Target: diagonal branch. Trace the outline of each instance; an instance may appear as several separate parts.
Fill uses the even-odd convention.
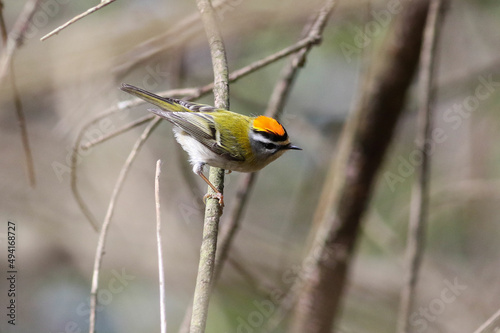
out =
[[[102,0],[101,3],[76,16],[62,25],[52,31],[41,38],[40,40],[43,41],[54,35],[59,33],[59,32],[83,18],[110,4],[117,0]]]
[[[402,112],[406,94],[417,66],[424,26],[428,8],[428,0],[406,1],[402,3],[402,10],[399,16],[385,47],[382,62],[374,71],[361,98],[363,103],[347,121],[340,139],[338,152],[332,160],[332,165],[324,185],[324,193],[333,193],[326,198],[319,201],[313,224],[318,223],[319,227],[309,253],[303,262],[300,279],[295,283],[303,283],[295,310],[291,332],[323,333],[331,331],[345,285],[348,271],[363,214],[367,207],[377,173],[391,140],[398,119]]]

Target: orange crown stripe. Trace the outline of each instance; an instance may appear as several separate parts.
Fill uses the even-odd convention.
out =
[[[254,120],[253,125],[255,129],[259,131],[270,132],[275,134],[279,136],[281,136],[285,135],[285,130],[281,124],[277,121],[275,119],[264,116],[259,116]]]

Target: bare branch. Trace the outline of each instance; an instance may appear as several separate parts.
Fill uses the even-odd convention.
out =
[[[3,44],[5,45],[4,51],[0,60],[0,79],[8,74],[12,91],[17,118],[21,133],[21,137],[23,148],[25,155],[29,182],[31,187],[35,187],[36,181],[33,158],[30,146],[28,132],[20,94],[17,87],[13,61],[14,52],[22,43],[24,39],[24,35],[30,21],[37,7],[39,1],[35,0],[27,2],[15,25],[10,34],[8,34],[3,15],[3,3],[0,3],[0,27]]]
[[[160,117],[153,119],[145,129],[134,145],[121,170],[112,193],[106,214],[100,232],[95,256],[91,290],[90,301],[90,318],[89,333],[95,333],[95,325],[97,302],[97,294],[99,282],[99,276],[102,260],[104,253],[104,248],[107,236],[107,232],[114,212],[114,208],[119,194],[122,188],[124,181],[132,163],[140,150],[142,146],[156,126],[160,123]]]
[[[41,38],[40,40],[43,41],[56,34],[57,34],[64,29],[76,22],[85,17],[110,4],[116,1],[117,0],[102,0],[101,3],[76,16],[62,25],[52,31]]]
[[[419,77],[419,95],[420,109],[419,107],[416,147],[421,153],[422,161],[417,170],[417,179],[413,187],[410,210],[406,254],[406,260],[407,264],[398,318],[398,332],[402,333],[409,332],[409,318],[412,311],[418,275],[423,254],[425,238],[425,228],[427,217],[429,194],[430,162],[430,148],[426,143],[430,137],[432,125],[432,107],[434,99],[432,92],[436,47],[443,10],[441,10],[442,0],[431,0],[424,34],[424,38],[420,57],[421,61]]]
[[[164,274],[163,255],[161,233],[161,220],[160,197],[160,191],[159,180],[161,172],[161,160],[158,160],[156,164],[155,183],[155,196],[156,218],[156,234],[157,238],[158,258],[159,280],[160,304],[161,326],[161,333],[167,333],[166,305],[166,301],[165,282]]]
[[[254,63],[230,74],[230,80],[237,78],[250,73],[257,69],[275,61],[286,54],[288,55],[291,49],[296,53],[285,66],[280,77],[277,82],[274,89],[269,102],[266,113],[267,116],[279,119],[283,111],[284,102],[289,96],[290,88],[299,69],[298,63],[303,63],[308,52],[313,45],[318,45],[323,33],[324,27],[329,15],[333,9],[333,1],[328,1],[320,12],[320,14],[314,14],[315,21],[314,28],[308,27],[304,30],[307,36],[292,46]],[[214,285],[219,279],[225,263],[228,257],[228,253],[235,235],[238,231],[243,213],[258,175],[258,172],[255,173],[245,174],[238,185],[234,199],[234,204],[230,213],[224,223],[224,227],[221,232],[216,259],[214,277]],[[186,333],[189,329],[189,319],[191,315],[192,308],[187,308],[179,333]]]
[[[200,23],[200,16],[199,12],[194,12],[194,13],[186,17],[181,21],[175,24],[167,31],[159,35],[149,39],[143,42],[117,59],[118,65],[113,69],[114,73],[120,77],[125,75],[141,62],[145,61],[159,53],[174,47],[194,36],[197,36],[203,29]],[[212,3],[213,8],[216,9],[228,2],[228,0],[217,0]]]
[[[474,333],[479,333],[496,332],[494,328],[499,328],[495,325],[497,327],[493,327],[496,322],[497,324],[500,317],[500,309],[494,314],[476,330],[475,329]]]
[[[127,124],[120,128],[115,131],[91,141],[89,141],[81,146],[82,149],[86,150],[91,148],[98,144],[113,138],[119,135],[128,131],[129,130],[139,126],[153,119],[154,117],[155,116],[148,115],[142,117]]]
[[[190,333],[203,333],[205,330],[210,296],[212,288],[212,280],[215,264],[219,220],[222,213],[222,208],[219,202],[216,198],[208,198],[206,204],[202,244],[200,250],[200,258],[197,278],[193,301],[193,310],[190,329]],[[197,5],[200,12],[210,48],[214,75],[214,105],[219,108],[225,109],[229,109],[229,89],[228,70],[226,54],[224,44],[217,23],[214,10],[211,4],[210,0],[197,0]],[[224,176],[224,170],[218,168],[210,167],[209,181],[223,194]],[[209,188],[208,191],[214,191]]]
[[[374,72],[361,99],[363,103],[348,120],[344,127],[336,154],[332,159],[332,163],[323,190],[328,196],[319,200],[314,223],[318,223],[319,227],[312,245],[302,267],[301,276],[297,282],[301,288],[295,310],[291,331],[317,333],[331,331],[346,281],[346,276],[351,260],[362,216],[367,206],[376,175],[392,137],[396,123],[402,111],[407,90],[412,80],[417,65],[428,6],[428,1],[403,1],[401,12],[384,49],[383,61]]]

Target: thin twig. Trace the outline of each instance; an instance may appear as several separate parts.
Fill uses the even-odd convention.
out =
[[[209,303],[212,287],[212,281],[215,264],[219,221],[222,213],[222,208],[220,202],[215,197],[207,199],[205,213],[202,243],[200,250],[200,258],[197,278],[193,300],[193,310],[190,329],[190,333],[203,333],[205,330]],[[219,108],[225,109],[229,109],[229,91],[228,68],[225,48],[221,34],[218,27],[214,9],[211,4],[210,0],[197,0],[197,4],[207,37],[210,48],[214,75],[214,85],[213,89],[214,97],[214,105]],[[210,166],[209,181],[223,194],[224,178],[224,170]],[[213,189],[209,189],[213,194]]]
[[[473,332],[475,333],[498,332],[498,331],[494,329],[499,327],[498,326],[494,327],[491,326],[495,323],[499,324],[498,323],[499,318],[500,320],[500,309],[494,314],[476,330]]]
[[[16,49],[21,46],[24,40],[25,34],[26,31],[39,3],[42,0],[31,0],[26,3],[22,11],[9,34],[7,41],[0,58],[0,81],[7,73],[9,64],[12,60],[13,55]]]
[[[15,50],[23,43],[25,32],[38,5],[38,0],[27,2],[14,27],[8,36],[3,14],[3,3],[0,3],[0,26],[2,41],[5,46],[5,50],[0,61],[0,79],[8,74],[12,91],[17,118],[21,133],[21,138],[26,161],[27,170],[29,182],[31,187],[36,186],[36,180],[34,167],[34,163],[30,146],[28,133],[25,116],[19,91],[16,82],[13,59]]]
[[[163,255],[161,233],[161,220],[160,197],[160,191],[159,182],[161,171],[161,160],[159,159],[156,164],[155,185],[155,196],[156,218],[156,230],[158,253],[159,284],[160,300],[161,329],[161,333],[167,333],[166,305],[166,301],[165,282],[164,274]]]
[[[90,149],[96,145],[113,138],[123,133],[127,132],[127,131],[143,124],[153,119],[154,117],[155,116],[148,115],[147,116],[143,116],[143,117],[133,121],[114,131],[106,135],[104,135],[98,138],[81,145],[81,149],[86,150]]]
[[[116,66],[112,71],[119,77],[123,77],[138,64],[154,56],[159,53],[169,49],[194,36],[197,36],[203,29],[200,23],[200,13],[197,11],[173,25],[169,30],[159,35],[149,39],[136,46],[118,59],[117,61],[120,65]],[[229,0],[217,0],[212,3],[213,8],[216,9],[225,4]]]
[[[117,0],[108,0],[106,1],[102,0],[101,3],[76,16],[62,25],[52,31],[44,36],[39,40],[44,41],[48,38],[58,33],[69,26],[83,18],[108,5],[112,3]]]
[[[432,125],[432,116],[434,96],[432,89],[434,74],[436,47],[439,34],[439,28],[442,0],[431,0],[425,28],[421,54],[421,63],[419,77],[419,97],[420,105],[418,117],[418,122],[416,146],[422,155],[421,165],[417,170],[417,179],[413,187],[410,210],[406,254],[406,268],[404,284],[401,294],[400,311],[398,317],[398,333],[404,333],[409,332],[409,319],[413,306],[418,275],[424,248],[425,230],[427,218],[429,191],[430,165],[430,152],[427,143],[430,136]]]
[[[97,296],[100,269],[104,252],[104,248],[107,236],[107,232],[110,225],[111,219],[114,212],[114,208],[119,194],[123,186],[124,181],[132,163],[143,145],[153,130],[160,122],[161,118],[157,117],[150,122],[134,145],[121,170],[112,193],[106,214],[100,231],[94,263],[92,282],[90,300],[90,318],[89,333],[95,333],[95,328],[96,310],[98,301]]]

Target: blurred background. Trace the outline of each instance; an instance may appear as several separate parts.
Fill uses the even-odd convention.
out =
[[[174,33],[167,33],[198,11],[193,1],[117,1],[42,42],[39,38],[96,4],[88,1],[42,0],[26,33],[26,39],[12,57],[15,78],[22,102],[34,162],[36,186],[30,186],[9,76],[0,82],[0,189],[0,272],[7,272],[7,220],[16,223],[17,326],[7,324],[6,309],[8,299],[6,278],[0,279],[0,332],[88,332],[89,295],[93,263],[98,236],[76,204],[70,188],[70,161],[72,148],[82,127],[106,110],[131,97],[119,90],[120,83],[129,83],[154,92],[205,85],[213,79],[209,49],[201,25],[196,20]],[[500,231],[498,202],[500,198],[500,89],[500,2],[488,0],[452,0],[439,41],[436,86],[437,98],[434,125],[440,132],[432,147],[432,170],[429,224],[413,326],[415,332],[472,332],[500,308]],[[348,1],[338,4],[325,31],[322,44],[312,50],[296,82],[281,119],[294,143],[304,150],[289,152],[263,170],[259,175],[226,265],[211,301],[207,332],[258,332],[277,307],[267,302],[275,295],[286,295],[309,243],[312,216],[345,119],[358,93],[363,53],[372,52],[368,64],[376,66],[380,49],[394,17],[381,14],[389,5],[384,1]],[[97,332],[158,332],[160,324],[154,195],[154,171],[157,158],[163,161],[161,186],[168,329],[175,333],[192,298],[197,270],[203,218],[202,198],[207,186],[192,174],[184,153],[176,144],[169,124],[164,122],[156,129],[141,150],[128,175],[113,216],[102,266]],[[336,332],[394,332],[401,284],[411,188],[417,163],[413,158],[417,103],[412,92],[379,178],[365,219]],[[303,27],[322,1],[290,1],[234,0],[221,5],[218,12],[231,72],[299,41]],[[102,223],[115,181],[130,150],[145,124],[81,153],[78,163],[78,187],[94,216]],[[243,114],[262,115],[285,60],[280,60],[230,85],[231,109]],[[113,114],[84,132],[84,142],[108,134],[145,115],[148,106],[142,105]],[[13,27],[27,1],[3,1],[3,14],[8,30]],[[229,212],[241,174],[233,173],[225,178],[225,211]],[[286,332],[286,318],[275,332]],[[210,94],[198,101],[213,105]]]

